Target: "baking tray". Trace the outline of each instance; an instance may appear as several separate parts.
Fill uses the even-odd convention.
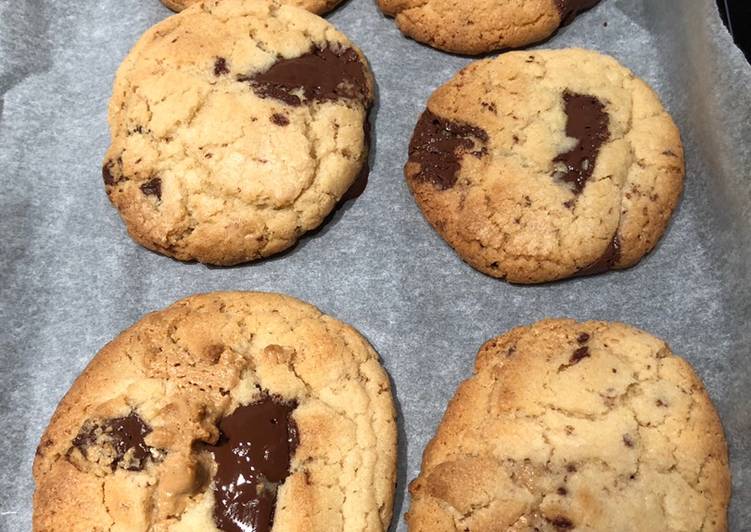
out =
[[[751,71],[722,25],[713,0],[606,0],[540,46],[556,48],[582,46],[610,53],[655,87],[682,130],[687,158],[686,192],[668,231],[656,250],[634,269],[540,286],[514,286],[482,275],[464,264],[423,220],[401,177],[410,133],[431,92],[472,59],[434,50],[402,37],[391,20],[381,15],[373,0],[350,0],[327,17],[364,50],[375,72],[378,86],[370,180],[362,196],[341,206],[323,228],[280,257],[241,267],[215,268],[177,262],[134,245],[104,194],[99,166],[108,143],[106,108],[116,67],[143,31],[170,14],[157,0],[82,0],[71,2],[0,0],[0,173],[3,189],[0,199],[0,343],[0,427],[0,530],[30,530],[32,489],[31,466],[37,442],[56,405],[80,371],[106,342],[145,314],[190,294],[215,290],[268,290],[294,295],[357,327],[375,346],[392,378],[399,406],[400,453],[395,528],[405,530],[402,517],[408,506],[406,483],[418,473],[421,455],[458,383],[471,374],[474,355],[484,341],[513,327],[547,317],[618,320],[641,327],[667,340],[675,351],[691,361],[703,378],[722,417],[730,445],[734,492],[731,513],[731,530],[751,530],[751,364],[749,354],[751,203]]]

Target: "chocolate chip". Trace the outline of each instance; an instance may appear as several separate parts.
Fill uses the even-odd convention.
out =
[[[661,407],[667,407],[668,405],[667,403],[660,399],[659,398],[656,402],[656,406]]]
[[[287,116],[283,114],[278,113],[274,113],[270,118],[271,122],[281,127],[287,126],[289,124],[289,120]]]
[[[575,364],[581,361],[582,359],[590,357],[589,349],[586,345],[575,350],[570,359],[570,364]]]
[[[443,118],[433,114],[430,110],[426,110],[419,119],[413,134],[409,148],[409,162],[418,164],[420,168],[419,172],[413,179],[424,182],[429,182],[443,190],[452,188],[456,182],[463,155],[470,152],[477,157],[482,157],[488,152],[482,148],[478,150],[472,148],[488,142],[488,136],[484,129]]]
[[[216,445],[206,447],[213,453],[217,468],[213,486],[215,500],[213,517],[217,527],[224,532],[241,532],[247,530],[258,532],[267,532],[272,529],[278,488],[289,475],[290,463],[298,444],[298,431],[291,415],[297,405],[293,403],[286,403],[277,398],[265,396],[258,402],[239,407],[219,423],[220,437]]]
[[[560,13],[561,23],[563,25],[570,23],[577,14],[596,5],[601,0],[555,0],[558,9]]]
[[[573,464],[567,464],[566,467],[567,472],[572,473],[576,472],[577,470],[576,466]]]
[[[630,448],[634,447],[634,441],[630,435],[626,434],[624,434],[622,440],[623,438],[623,442],[626,446]]]
[[[230,72],[227,63],[226,59],[223,57],[217,57],[214,64],[214,69],[213,71],[215,76],[218,77],[228,74]]]
[[[237,81],[249,83],[256,94],[262,98],[273,98],[293,106],[300,106],[304,100],[309,101],[355,100],[365,105],[369,99],[367,79],[364,66],[357,52],[351,48],[335,48],[329,46],[322,48],[314,47],[307,53],[299,57],[288,59],[280,59],[265,71],[249,75],[238,76]]]
[[[105,163],[102,169],[102,174],[105,185],[111,186],[125,179],[121,177],[117,177],[113,171],[116,166],[119,170],[122,166],[122,159],[118,158],[117,160],[110,160]]]
[[[574,193],[578,194],[582,192],[593,173],[601,145],[611,137],[608,129],[609,121],[609,116],[605,110],[605,105],[598,99],[591,96],[565,91],[563,97],[565,104],[565,111],[567,118],[566,135],[578,140],[577,145],[571,150],[556,157],[553,163],[561,163],[565,168],[564,173],[556,172],[554,175],[563,181],[572,184]]]
[[[588,333],[584,332],[585,333],[582,333],[578,336],[577,341],[579,344],[583,344],[588,342],[590,338],[590,336]]]
[[[620,258],[620,241],[618,235],[616,234],[606,249],[602,256],[593,263],[586,267],[579,270],[576,274],[576,276],[585,276],[599,274],[611,270]]]
[[[115,453],[114,458],[110,465],[114,472],[118,467],[132,471],[140,471],[144,469],[147,461],[152,456],[151,449],[145,442],[145,438],[152,430],[135,412],[131,412],[128,416],[110,419],[103,422],[96,422],[90,421],[85,424],[71,443],[88,459],[88,449],[94,445],[111,445]],[[126,454],[129,460],[125,463]]]
[[[553,526],[560,530],[569,530],[574,528],[574,524],[571,520],[564,516],[558,516],[549,521]]]
[[[568,494],[568,490],[564,487],[559,487],[557,490],[558,495],[565,496]]]
[[[144,183],[139,187],[143,194],[147,195],[155,195],[161,201],[161,178],[155,177]]]
[[[571,200],[567,200],[567,201],[563,203],[564,207],[570,209],[574,206],[575,202],[572,198]]]

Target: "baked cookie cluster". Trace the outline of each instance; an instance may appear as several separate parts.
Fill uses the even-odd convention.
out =
[[[33,522],[35,531],[384,532],[391,524],[396,475],[396,416],[390,383],[376,352],[357,331],[303,302],[276,293],[224,292],[190,297],[143,318],[97,354],[60,403],[37,449]],[[317,15],[337,6],[339,0],[162,0],[179,13],[147,30],[118,69],[108,113],[112,139],[102,168],[105,190],[133,238],[145,247],[180,260],[227,266],[252,261],[287,250],[306,232],[318,227],[368,169],[368,115],[376,86],[365,57],[349,39]],[[726,531],[730,486],[727,448],[720,421],[699,377],[665,342],[621,323],[546,320],[491,339],[478,352],[474,375],[459,387],[425,453],[406,519],[412,532],[703,531]],[[540,283],[634,266],[657,245],[681,196],[685,167],[679,130],[653,90],[613,58],[585,49],[514,51],[470,64],[430,97],[405,151],[407,184],[427,220],[467,263],[483,273],[515,283]],[[406,35],[442,50],[472,54],[525,45],[545,38],[599,0],[378,0]]]

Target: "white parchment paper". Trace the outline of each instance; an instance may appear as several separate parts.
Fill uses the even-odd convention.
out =
[[[104,194],[99,166],[108,142],[106,107],[116,67],[143,31],[170,14],[157,0],[0,0],[0,430],[0,530],[30,530],[32,482],[31,465],[38,440],[59,399],[95,353],[108,341],[148,311],[158,309],[192,293],[216,290],[268,290],[292,294],[357,327],[375,345],[392,377],[400,410],[400,463],[394,528],[405,531],[401,514],[407,510],[406,483],[418,473],[420,456],[458,383],[470,374],[475,354],[482,342],[512,327],[550,316],[626,321],[664,338],[697,368],[721,414],[730,444],[734,489],[731,530],[751,530],[751,373],[749,317],[751,313],[751,221],[751,70],[721,24],[713,0],[605,0],[540,47],[585,46],[612,54],[655,87],[683,131],[688,167],[685,196],[662,243],[642,264],[628,271],[534,287],[513,286],[481,275],[465,265],[423,220],[402,178],[409,137],[430,93],[472,59],[439,52],[402,37],[391,20],[381,16],[373,0],[349,0],[328,17],[366,52],[379,87],[370,183],[361,197],[340,209],[322,230],[285,255],[252,265],[222,269],[179,263],[134,245]]]

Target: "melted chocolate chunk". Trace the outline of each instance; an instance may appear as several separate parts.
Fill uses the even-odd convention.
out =
[[[580,270],[576,274],[576,276],[587,276],[606,272],[611,270],[620,257],[620,242],[617,234],[612,240],[601,257],[596,261],[590,265]]]
[[[224,532],[269,532],[273,525],[278,486],[284,482],[289,473],[291,459],[298,444],[297,428],[291,415],[297,404],[283,403],[271,397],[264,397],[258,402],[238,408],[220,422],[221,437],[215,446],[209,446],[217,466],[214,484],[215,503],[213,517],[218,528]]]
[[[425,182],[429,182],[443,190],[449,189],[455,185],[462,158],[466,153],[470,153],[478,158],[484,156],[488,150],[483,146],[476,150],[476,145],[487,143],[489,136],[483,129],[466,124],[456,122],[437,116],[427,109],[419,119],[409,146],[409,162],[419,164],[420,170],[414,179]]]
[[[73,445],[88,459],[88,448],[97,444],[110,444],[115,452],[115,457],[111,464],[111,468],[114,472],[119,466],[130,471],[140,471],[144,469],[146,462],[151,456],[151,449],[145,442],[145,438],[152,430],[135,412],[131,412],[127,417],[114,418],[101,423],[95,423],[87,422],[73,441]],[[127,454],[128,460],[124,462]]]
[[[291,59],[282,59],[273,64],[267,71],[249,75],[238,76],[237,81],[249,83],[257,95],[262,98],[273,98],[293,106],[300,106],[304,101],[328,101],[346,99],[355,100],[365,104],[368,99],[367,79],[363,63],[355,50],[351,48],[335,49],[329,46],[323,49],[314,47],[307,54]]]
[[[585,187],[586,183],[593,173],[601,145],[609,139],[609,117],[602,102],[594,97],[565,91],[563,95],[567,119],[566,136],[579,140],[577,144],[571,151],[559,155],[554,159],[554,163],[562,163],[565,167],[565,172],[556,171],[554,175],[567,183],[571,183],[576,194],[581,193]]]
[[[215,76],[218,77],[228,74],[230,72],[225,58],[223,57],[217,57],[214,64],[214,69],[213,71]]]
[[[364,149],[368,152],[368,156],[365,160],[355,180],[339,201],[344,202],[358,198],[364,191],[368,184],[370,167],[369,163],[371,144],[372,141],[371,136],[370,111],[368,111],[364,124]]]
[[[271,122],[278,126],[283,127],[287,126],[290,123],[288,118],[286,115],[278,113],[274,113],[271,117]]]
[[[581,361],[582,359],[590,357],[589,349],[586,345],[575,350],[570,359],[570,364],[575,364]]]
[[[575,17],[578,13],[591,8],[597,4],[601,0],[556,0],[556,5],[559,10],[561,17],[561,24],[564,25],[569,24]]]
[[[146,195],[155,195],[161,201],[161,179],[157,177],[151,179],[140,186],[140,190]]]

